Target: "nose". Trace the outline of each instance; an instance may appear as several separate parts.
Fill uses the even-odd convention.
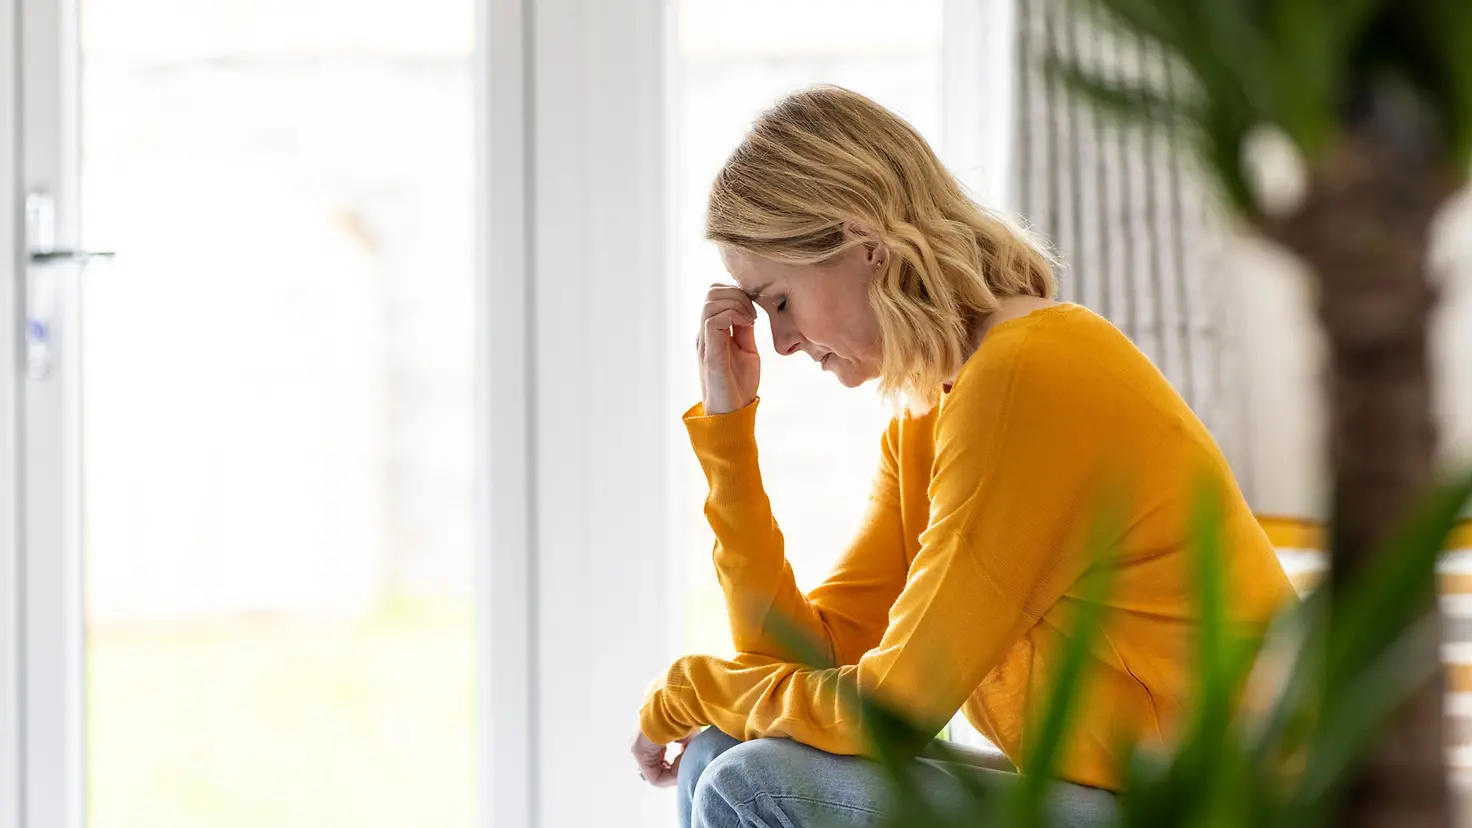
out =
[[[804,342],[803,338],[786,316],[781,314],[769,316],[774,348],[779,355],[790,355],[798,351]]]

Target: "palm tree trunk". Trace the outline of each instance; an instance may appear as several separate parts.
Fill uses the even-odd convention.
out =
[[[1418,103],[1383,87],[1370,89],[1350,107],[1342,140],[1311,168],[1306,198],[1288,217],[1263,222],[1265,232],[1305,259],[1317,278],[1317,311],[1328,345],[1329,452],[1332,470],[1331,588],[1351,581],[1375,553],[1379,543],[1432,481],[1436,446],[1427,330],[1438,295],[1428,265],[1428,245],[1433,219],[1464,178],[1444,162],[1450,156],[1433,137],[1438,133]],[[1437,669],[1435,678],[1399,716],[1349,789],[1339,824],[1374,828],[1441,828],[1451,824],[1443,731],[1444,675]]]

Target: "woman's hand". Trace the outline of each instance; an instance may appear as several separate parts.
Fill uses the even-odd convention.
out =
[[[697,341],[704,411],[709,416],[729,413],[745,407],[755,401],[760,377],[760,362],[755,342],[754,327],[757,316],[755,307],[749,297],[737,287],[716,284],[712,286],[707,295],[702,314],[701,330]]]
[[[640,730],[636,735],[631,746],[631,751],[639,768],[640,777],[656,787],[666,787],[674,785],[678,778],[678,770],[683,751],[672,762],[666,761],[667,746],[653,743]],[[693,734],[677,741],[683,748],[694,738]]]

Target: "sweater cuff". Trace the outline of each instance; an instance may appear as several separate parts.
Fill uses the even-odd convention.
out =
[[[671,695],[677,691],[666,682],[659,682],[658,686],[647,694],[639,715],[639,725],[642,732],[652,743],[664,745],[672,743],[692,734],[699,729],[699,725],[686,724],[681,721],[684,706],[679,704]],[[678,663],[670,668],[672,673],[678,668]]]
[[[705,415],[702,404],[696,404],[683,415],[683,421],[688,431],[692,447],[708,475],[713,471],[713,466],[723,466],[732,462],[755,458],[757,454],[755,431],[756,414],[759,404],[759,398],[740,410],[718,415]]]

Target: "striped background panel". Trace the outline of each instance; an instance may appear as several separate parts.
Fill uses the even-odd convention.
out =
[[[1180,71],[1138,37],[1082,13],[1069,0],[1016,0],[1018,30],[1013,180],[1016,212],[1060,255],[1059,298],[1091,308],[1118,326],[1162,371],[1210,429],[1247,487],[1254,479],[1243,405],[1241,353],[1225,337],[1235,326],[1220,267],[1227,235],[1216,199],[1188,146],[1166,131],[1121,124],[1075,96],[1043,71],[1047,54],[1063,55],[1110,81],[1129,83],[1145,79],[1163,82]]]

